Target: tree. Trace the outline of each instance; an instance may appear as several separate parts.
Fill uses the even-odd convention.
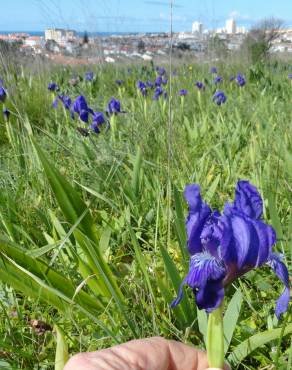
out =
[[[89,42],[89,37],[87,31],[85,31],[83,35],[83,38],[82,43],[84,44],[88,44]]]
[[[220,38],[217,34],[209,39],[207,47],[213,58],[218,58],[223,59],[227,57],[228,51],[227,45],[225,40]]]
[[[281,29],[282,29],[284,23],[281,19],[275,18],[270,18],[264,19],[259,22],[251,29],[246,38],[243,46],[247,49],[248,54],[250,58],[253,63],[266,60],[268,56],[274,41],[279,38]]]
[[[138,52],[142,54],[143,53],[145,52],[145,42],[143,40],[139,40],[137,47]]]

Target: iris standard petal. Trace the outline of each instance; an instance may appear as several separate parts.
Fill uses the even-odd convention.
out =
[[[278,319],[282,313],[284,313],[287,311],[290,299],[289,275],[287,268],[283,262],[282,263],[281,257],[280,255],[273,253],[272,253],[268,262],[268,264],[279,278],[281,280],[285,287],[284,291],[278,299],[276,303],[276,308],[275,313]]]
[[[243,181],[238,181],[235,192],[235,199],[233,205],[233,207],[250,217],[256,219],[262,218],[263,208],[263,202],[261,197],[255,186],[249,183],[248,181],[242,180]]]
[[[186,224],[187,233],[188,239],[187,243],[189,252],[192,255],[198,253],[202,251],[202,247],[201,234],[206,222],[208,218],[211,214],[211,210],[209,206],[202,200],[200,193],[200,187],[196,184],[193,184],[186,186],[184,194],[186,200],[189,206],[189,213],[187,217]]]
[[[220,255],[230,270],[228,280],[232,280],[253,268],[260,266],[267,261],[271,253],[273,244],[276,242],[275,232],[271,226],[266,224],[260,220],[254,220],[235,210],[230,206],[225,208],[224,215],[219,219],[223,226],[223,231],[220,246]],[[235,276],[230,275],[235,274]]]
[[[190,286],[194,292],[198,292],[202,289],[208,291],[208,286],[211,285],[212,286],[214,282],[218,282],[219,286],[221,284],[220,290],[223,288],[222,283],[226,273],[224,265],[222,261],[213,257],[209,254],[205,252],[206,253],[198,253],[192,256],[190,260],[189,271],[187,275],[183,281],[180,287],[177,298],[172,302],[171,307],[175,307],[181,300],[183,296],[183,286],[186,285]],[[213,304],[213,299],[210,298],[209,302],[205,301],[205,306],[200,308],[212,308]],[[203,296],[204,296],[204,293],[199,293]],[[209,294],[205,294],[206,297]]]

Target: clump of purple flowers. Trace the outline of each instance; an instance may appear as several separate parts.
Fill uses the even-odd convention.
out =
[[[184,194],[189,207],[189,213],[186,220],[187,244],[190,256],[189,271],[182,283],[178,293],[178,297],[172,302],[172,307],[176,306],[181,300],[183,296],[183,286],[187,285],[192,288],[198,308],[211,312],[220,306],[225,294],[225,288],[236,279],[251,270],[264,265],[269,265],[284,285],[285,289],[277,301],[275,313],[278,318],[287,311],[290,295],[288,270],[282,261],[282,257],[271,250],[277,240],[275,229],[263,221],[263,201],[256,187],[246,181],[239,181],[236,186],[234,203],[225,203],[224,209],[222,213],[216,210],[212,211],[208,204],[202,200],[199,185],[193,184],[186,186]]]
[[[81,121],[88,123],[89,115],[90,114],[94,114],[93,110],[89,107],[85,98],[83,95],[81,95],[77,97],[73,104],[73,106],[71,110],[71,115],[73,119],[74,117],[74,112],[78,114]]]
[[[210,72],[213,74],[217,74],[218,72],[218,71],[217,67],[211,67]]]
[[[90,126],[93,131],[98,134],[100,133],[100,129],[101,125],[105,123],[105,120],[103,112],[94,112],[93,114],[93,118],[91,126]]]
[[[216,91],[213,97],[213,101],[219,106],[222,104],[226,102],[227,98],[223,91],[219,90],[217,91]]]
[[[137,83],[137,87],[141,93],[141,94],[145,96],[146,94],[147,96],[147,87],[145,83],[143,81],[139,80]]]
[[[66,109],[69,110],[71,106],[71,104],[72,102],[70,97],[66,95],[58,95],[56,99],[54,100],[53,105],[54,108],[57,108],[59,100],[60,101],[61,101]]]
[[[179,91],[179,95],[182,96],[186,96],[188,94],[188,90],[184,89],[182,89]]]
[[[89,82],[93,81],[94,75],[92,71],[89,71],[85,73],[85,77],[84,77],[86,81],[90,81]]]
[[[241,75],[238,71],[237,77],[236,79],[239,86],[242,87],[246,84],[246,81],[243,75]]]
[[[7,96],[6,92],[3,86],[0,86],[0,101],[3,102],[6,100],[6,96]]]
[[[115,99],[116,98],[112,97],[109,102],[107,106],[107,110],[106,111],[109,115],[121,113],[121,110],[120,101]]]
[[[223,78],[220,76],[216,76],[213,81],[214,84],[217,84],[223,82]]]
[[[201,90],[202,89],[204,89],[204,86],[203,82],[197,81],[195,84],[196,87]]]
[[[124,81],[120,79],[118,79],[114,82],[119,86],[123,85]]]
[[[235,76],[233,75],[231,75],[229,79],[231,82],[235,80]]]
[[[48,85],[48,90],[53,91],[58,91],[59,89],[59,85],[58,87],[57,83],[53,82],[50,82]]]

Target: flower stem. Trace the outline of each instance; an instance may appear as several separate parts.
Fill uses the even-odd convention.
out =
[[[223,303],[218,308],[210,313],[208,318],[207,341],[207,352],[209,368],[210,367],[223,369],[224,365],[224,344],[223,321],[223,317],[222,310]]]

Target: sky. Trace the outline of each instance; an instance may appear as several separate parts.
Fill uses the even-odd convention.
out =
[[[0,0],[0,31],[14,31],[18,30],[29,31],[41,31],[49,27],[71,28],[78,31],[99,32],[167,32],[170,27],[170,0],[36,0]],[[226,18],[233,17],[239,25],[249,27],[261,19],[273,16],[282,19],[287,27],[292,27],[292,0],[173,0],[173,28],[175,32],[191,30],[192,22],[197,20],[202,22],[205,28],[215,28],[224,26]]]

